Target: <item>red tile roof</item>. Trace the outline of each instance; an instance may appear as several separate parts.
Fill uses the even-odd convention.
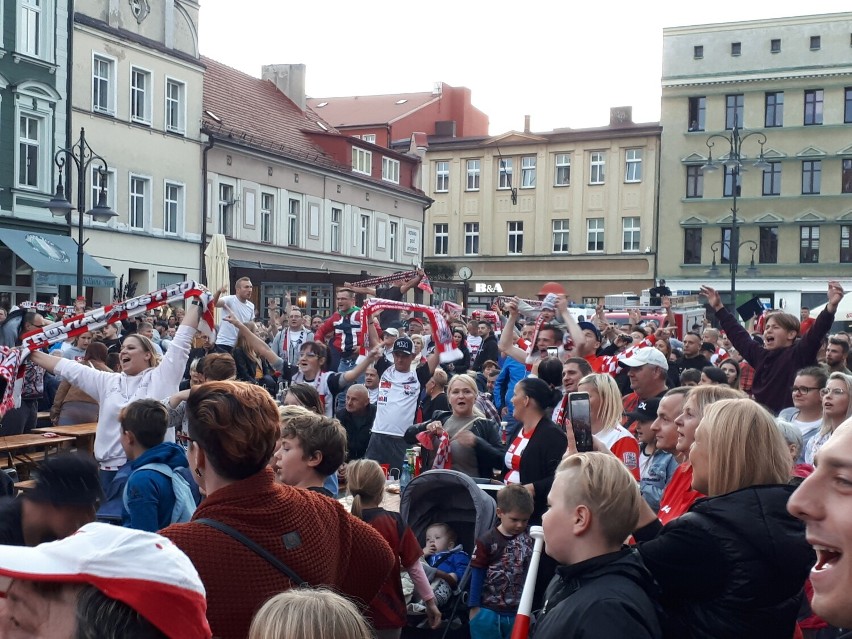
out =
[[[335,127],[385,125],[419,109],[433,101],[441,99],[441,95],[427,92],[408,93],[381,95],[317,98],[308,98],[307,105]]]

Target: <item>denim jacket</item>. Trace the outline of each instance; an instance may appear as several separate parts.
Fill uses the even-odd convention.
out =
[[[640,490],[643,497],[654,512],[658,511],[662,494],[678,466],[678,462],[674,455],[657,449],[651,457],[646,477],[640,480]],[[644,455],[645,444],[640,444],[641,451]]]

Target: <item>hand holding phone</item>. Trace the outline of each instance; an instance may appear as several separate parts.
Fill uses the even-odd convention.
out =
[[[593,450],[594,446],[591,421],[589,394],[584,392],[574,392],[569,394],[568,411],[578,452],[588,452]]]

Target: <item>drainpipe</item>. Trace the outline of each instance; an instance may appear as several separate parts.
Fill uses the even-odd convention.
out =
[[[203,150],[202,156],[202,221],[200,251],[200,266],[201,282],[207,283],[207,277],[205,259],[205,252],[207,240],[207,223],[208,199],[207,177],[208,175],[208,152],[214,147],[215,141],[212,135],[208,134],[208,140]]]
[[[64,148],[69,146],[72,140],[73,131],[72,124],[72,79],[73,59],[74,7],[74,0],[68,0],[67,37],[67,56],[66,79],[66,141],[59,147]]]

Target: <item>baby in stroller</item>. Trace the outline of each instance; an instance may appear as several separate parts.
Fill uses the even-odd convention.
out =
[[[456,534],[448,524],[442,523],[436,523],[429,526],[426,531],[426,543],[424,549],[424,571],[432,584],[436,597],[436,602],[439,608],[447,603],[464,576],[470,562],[470,557],[457,542]],[[418,611],[418,607],[411,610]]]

